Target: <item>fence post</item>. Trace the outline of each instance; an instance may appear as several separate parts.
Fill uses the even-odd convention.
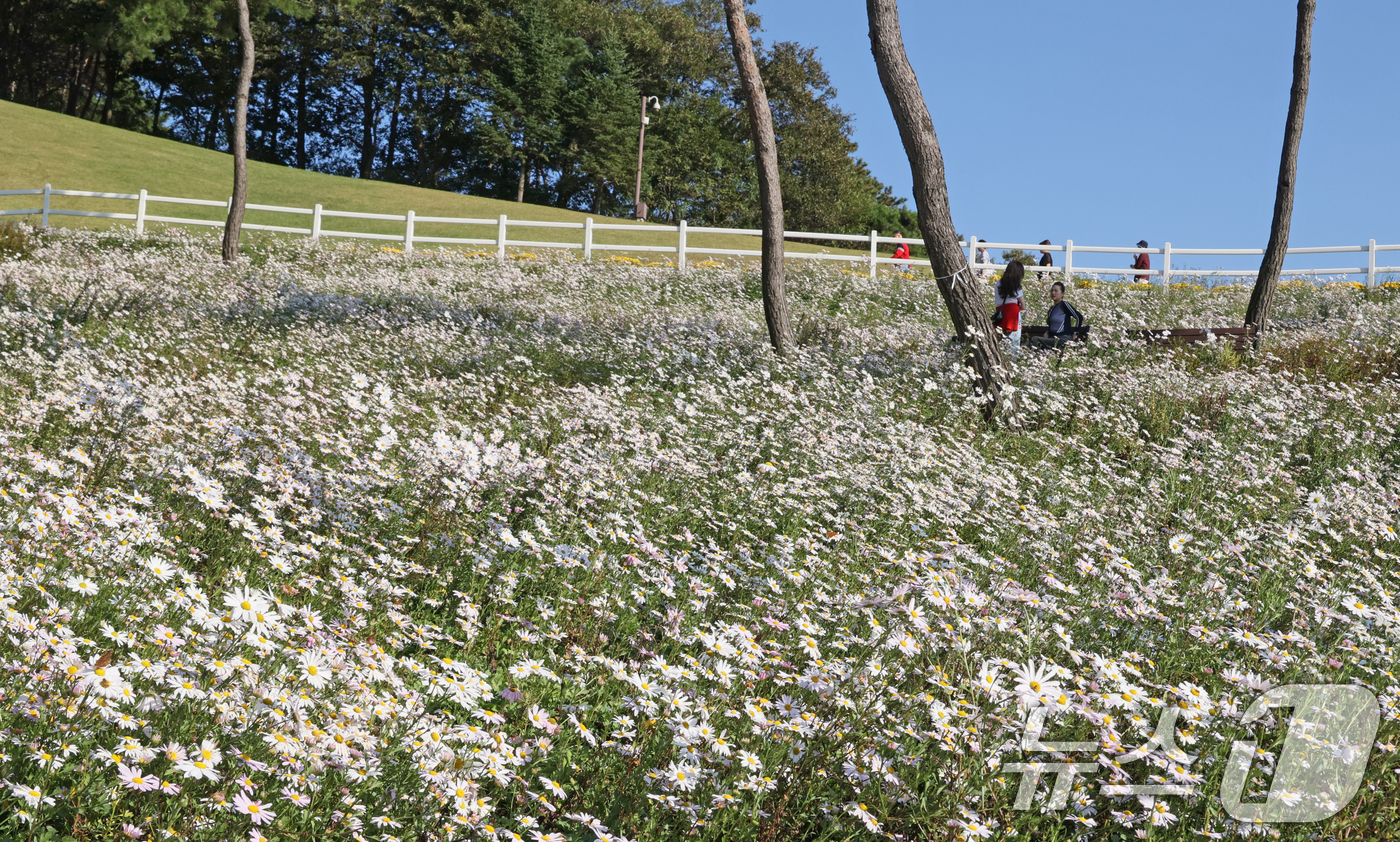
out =
[[[869,278],[876,279],[878,270],[876,261],[877,257],[877,231],[872,229],[870,235]]]
[[[406,229],[404,241],[404,250],[407,254],[413,251],[414,230],[415,222],[415,212],[409,209],[406,214]]]
[[[584,223],[583,258],[586,261],[592,261],[593,239],[593,227],[594,221],[592,217],[586,217]]]
[[[41,220],[42,227],[47,228],[49,224],[50,198],[51,186],[49,183],[45,183],[43,193],[42,211]]]
[[[1163,258],[1163,283],[1164,289],[1170,288],[1172,270],[1171,261],[1171,243],[1164,243]]]
[[[974,280],[977,276],[977,258],[976,256],[978,239],[974,236],[969,236],[967,240],[968,252],[968,265]],[[932,271],[932,264],[929,269]]]
[[[1065,250],[1064,273],[1064,282],[1067,289],[1072,284],[1073,247],[1073,239],[1067,239]]]
[[[506,255],[507,227],[507,214],[500,214],[498,221],[497,240],[496,242],[498,259],[504,259]]]
[[[1368,269],[1368,275],[1367,284],[1368,288],[1374,288],[1375,284],[1376,248],[1376,241],[1372,238],[1369,242]]]
[[[144,227],[147,204],[148,191],[144,189],[140,189],[138,197],[138,203],[136,217],[136,234],[141,236],[144,232]]]
[[[681,219],[678,225],[678,270],[684,272],[687,268],[686,250],[687,244],[687,220]]]
[[[233,202],[233,198],[234,197],[230,196],[227,201],[226,206],[226,218],[231,215],[232,204]]]
[[[318,241],[321,234],[322,214],[322,205],[318,203],[314,205],[311,233],[311,240]]]

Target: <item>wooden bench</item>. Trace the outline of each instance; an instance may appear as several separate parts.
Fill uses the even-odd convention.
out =
[[[1243,352],[1251,348],[1257,331],[1256,325],[1250,325],[1243,327],[1148,329],[1140,329],[1129,331],[1129,336],[1149,342],[1174,347],[1213,341],[1231,341],[1236,352]]]
[[[1023,325],[1022,330],[1022,346],[1031,346],[1033,338],[1049,337],[1049,329],[1047,325]],[[1072,332],[1069,341],[1081,341],[1086,340],[1090,326],[1087,322]]]

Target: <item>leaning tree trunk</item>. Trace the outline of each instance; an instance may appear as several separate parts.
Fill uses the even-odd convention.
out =
[[[1256,332],[1262,332],[1267,324],[1287,248],[1297,171],[1297,160],[1303,126],[1309,78],[1311,32],[1317,0],[1298,0],[1293,77],[1270,236],[1245,317],[1245,324],[1256,325]]]
[[[878,72],[900,133],[912,171],[919,225],[937,283],[958,337],[969,344],[969,358],[984,402],[983,415],[989,422],[1001,410],[1015,406],[1007,390],[1008,374],[982,292],[962,252],[951,217],[942,156],[931,118],[903,45],[896,0],[867,0],[871,45]]]
[[[743,0],[723,0],[738,71],[744,89],[753,135],[761,203],[762,227],[762,292],[765,316],[772,345],[779,355],[786,355],[795,344],[790,311],[785,292],[784,263],[784,214],[775,137],[766,90],[760,75],[748,27]]]
[[[246,140],[247,114],[251,80],[254,69],[254,44],[251,30],[248,0],[237,0],[237,7],[242,46],[242,61],[236,98],[234,129],[232,133],[231,143],[234,159],[234,184],[232,201],[225,227],[222,253],[224,262],[232,262],[238,255],[239,243],[247,196],[247,145]]]

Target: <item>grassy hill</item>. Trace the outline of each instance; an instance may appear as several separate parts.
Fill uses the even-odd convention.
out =
[[[48,111],[0,101],[0,190],[38,188],[49,182],[55,189],[134,193],[144,188],[152,195],[219,200],[228,198],[232,181],[232,160],[228,154],[110,127]],[[548,207],[383,182],[309,172],[260,162],[249,163],[249,203],[308,208],[318,202],[327,210],[402,214],[411,209],[418,215],[494,219],[500,215],[536,221],[581,222],[588,214]],[[595,232],[595,243],[674,246],[676,234],[654,231],[655,225],[595,217],[598,221],[635,223],[637,232]],[[495,227],[417,223],[416,236],[495,237]],[[64,197],[54,200],[53,207],[106,212],[134,212],[135,202]],[[403,223],[327,218],[323,227],[356,232],[403,233]],[[758,249],[758,238],[728,235],[692,235],[687,239],[690,247]],[[509,239],[554,242],[582,242],[582,231],[512,228]],[[149,214],[222,220],[221,209],[178,205],[152,204]],[[309,228],[309,217],[253,211],[246,222]],[[51,217],[51,225],[106,226],[113,221],[72,217]],[[0,210],[37,206],[34,197],[0,197]],[[791,243],[790,251],[820,251],[811,245]]]

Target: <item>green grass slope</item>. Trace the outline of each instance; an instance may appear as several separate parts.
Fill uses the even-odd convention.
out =
[[[152,195],[225,201],[231,191],[233,162],[228,154],[106,126],[44,110],[0,101],[0,190],[38,188],[49,182],[55,189],[132,193],[144,188]],[[580,223],[588,214],[548,207],[383,182],[309,172],[260,162],[249,163],[249,203],[307,208],[319,202],[326,210],[402,214],[411,209],[419,216],[493,219],[502,214],[523,220]],[[600,244],[675,246],[676,233],[655,231],[655,226],[635,223],[637,231],[595,232],[594,241]],[[415,236],[495,238],[495,227],[417,222]],[[133,213],[134,201],[61,197],[53,199],[52,207],[77,210]],[[582,243],[581,230],[510,228],[510,240]],[[324,229],[401,234],[404,223],[325,218]],[[727,235],[690,235],[689,247],[758,249],[758,238]],[[153,203],[148,208],[149,214],[222,220],[222,209]],[[246,222],[310,228],[310,217],[255,211],[247,214]],[[0,209],[36,207],[36,196],[0,197]],[[51,225],[112,225],[110,220],[54,216]],[[816,247],[790,242],[789,251],[819,251]],[[599,222],[632,222],[594,217]]]

